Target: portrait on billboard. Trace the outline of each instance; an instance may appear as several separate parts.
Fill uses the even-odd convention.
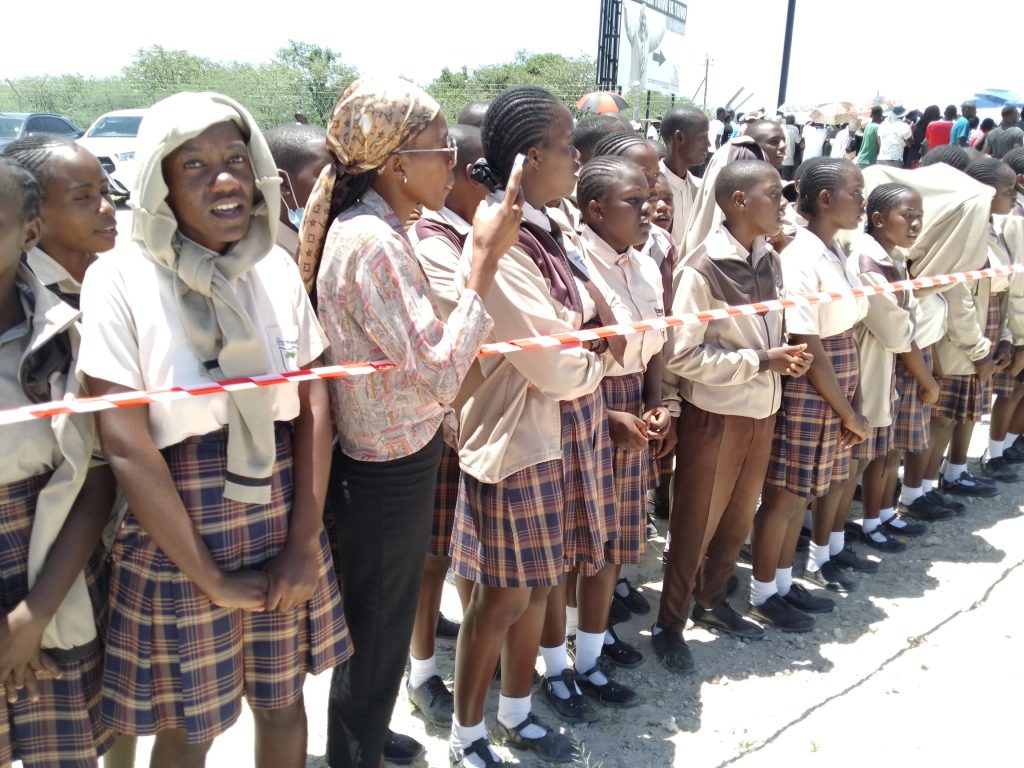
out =
[[[679,66],[682,58],[687,6],[677,0],[624,0],[620,19],[619,58],[617,85],[624,91],[643,91],[650,90],[666,93],[677,93],[679,88]]]

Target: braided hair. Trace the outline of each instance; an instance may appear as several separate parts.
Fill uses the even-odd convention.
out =
[[[19,162],[9,156],[0,156],[0,198],[9,200],[19,207],[22,222],[26,222],[39,217],[42,194],[39,182],[33,174]]]
[[[608,156],[624,156],[626,152],[635,147],[648,144],[648,139],[632,132],[624,132],[607,135],[597,143],[594,149],[593,157]]]
[[[818,212],[818,200],[821,192],[826,191],[833,193],[837,191],[846,173],[856,167],[849,161],[843,159],[827,157],[816,157],[804,162],[801,167],[803,171],[800,182],[798,201],[798,210],[809,218]]]
[[[622,120],[613,115],[603,114],[587,119],[580,120],[573,133],[572,140],[573,145],[580,154],[584,156],[592,155],[595,147],[601,140],[610,134],[627,132],[629,128]]]
[[[899,183],[884,183],[875,188],[868,197],[866,208],[866,218],[865,233],[870,235],[873,231],[872,215],[877,212],[884,215],[899,205],[901,199],[908,194],[912,194],[916,191],[907,185]]]
[[[561,101],[544,88],[533,86],[520,86],[507,89],[498,95],[486,110],[481,128],[481,134],[485,157],[488,165],[500,178],[502,184],[506,183],[512,172],[516,154],[525,153],[529,148],[541,146],[549,129],[558,120],[558,107],[565,108]]]
[[[980,156],[967,168],[966,173],[977,181],[991,187],[998,187],[1001,181],[1005,180],[1008,174],[1017,175],[1011,166],[1001,160],[992,157]]]
[[[968,151],[956,145],[943,145],[929,151],[921,158],[920,166],[928,166],[940,163],[946,164],[961,171],[966,172],[968,167],[972,163],[972,158]]]
[[[1024,147],[1018,147],[1008,152],[1002,157],[1002,161],[1011,167],[1017,175],[1024,174]]]
[[[611,184],[626,177],[629,173],[642,172],[639,166],[626,158],[615,156],[602,156],[593,158],[590,162],[584,165],[577,183],[577,203],[585,222],[586,221],[590,202],[596,200],[600,200]]]
[[[12,142],[3,148],[1,154],[14,160],[33,175],[43,192],[53,179],[53,162],[66,150],[78,151],[81,147],[73,141],[61,136],[49,135],[26,136]]]

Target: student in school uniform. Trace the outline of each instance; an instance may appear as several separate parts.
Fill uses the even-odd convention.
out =
[[[777,421],[762,503],[754,521],[752,578],[749,615],[764,623],[791,631],[810,631],[815,626],[811,613],[832,611],[833,601],[792,588],[792,565],[804,511],[811,499],[819,499],[819,513],[807,576],[825,569],[823,577],[811,583],[836,584],[835,564],[828,565],[835,511],[822,509],[821,498],[826,495],[833,480],[844,480],[849,472],[849,446],[866,438],[869,429],[855,397],[857,381],[857,351],[852,330],[867,309],[863,300],[850,300],[784,310],[790,342],[807,344],[814,360],[805,377],[787,379],[783,394],[782,416]],[[863,179],[859,170],[847,161],[815,157],[803,165],[798,204],[809,225],[798,229],[782,259],[783,281],[787,295],[802,295],[823,290],[848,290],[860,281],[848,272],[834,240],[840,230],[856,228],[864,208]]]
[[[331,469],[328,504],[335,523],[338,566],[346,597],[345,613],[359,654],[333,674],[329,701],[327,753],[331,766],[373,768],[380,759],[408,655],[434,512],[434,498],[442,448],[442,423],[447,406],[454,400],[491,325],[482,301],[490,288],[497,263],[518,232],[519,213],[511,203],[479,213],[473,237],[477,245],[467,286],[446,321],[442,321],[405,229],[418,208],[441,209],[452,182],[457,151],[438,103],[422,90],[399,78],[355,80],[340,96],[327,129],[331,163],[323,170],[304,213],[298,262],[309,287],[316,281],[319,315],[330,343],[328,363],[386,359],[396,366],[377,375],[331,380],[331,414],[337,438]]]
[[[460,630],[456,654],[455,711],[449,745],[452,764],[476,768],[503,764],[489,744],[483,717],[488,683],[501,655],[501,691],[494,739],[554,760],[571,760],[575,750],[571,741],[537,719],[531,703],[534,667],[544,625],[549,593],[573,566],[586,576],[604,568],[606,543],[617,535],[610,441],[599,384],[605,372],[604,349],[621,353],[621,339],[550,350],[535,350],[479,359],[479,376],[460,411],[460,464],[463,472],[452,544],[453,571],[476,584]],[[577,330],[585,324],[602,325],[615,321],[610,307],[582,260],[574,233],[559,229],[544,207],[572,191],[578,166],[569,111],[553,94],[534,86],[506,89],[489,105],[481,131],[486,162],[477,165],[478,176],[497,189],[494,198],[507,200],[516,193],[522,167],[523,218],[517,243],[503,256],[484,306],[494,322],[493,338],[506,339]],[[566,655],[563,601],[560,646],[544,649],[545,691],[566,704],[559,713],[581,718],[585,708]],[[471,253],[464,254],[462,277],[477,245],[474,239]],[[524,165],[515,167],[518,154],[525,157]]]
[[[914,298],[910,291],[868,297],[868,312],[855,328],[860,368],[859,390],[863,412],[871,428],[868,439],[852,447],[850,475],[839,501],[839,515],[845,522],[858,480],[862,478],[862,542],[880,552],[900,552],[906,549],[906,541],[892,532],[891,499],[884,499],[886,463],[894,442],[894,401],[910,394],[895,389],[896,357],[903,356],[923,380],[919,386],[926,392],[926,400],[933,401],[938,397],[938,385],[931,376],[930,368],[914,343]],[[923,215],[922,196],[909,187],[898,184],[883,184],[873,189],[867,201],[865,229],[850,237],[848,266],[865,285],[879,285],[906,279],[904,250],[912,247],[921,230]],[[872,573],[878,568],[874,561],[854,557],[847,547],[833,558],[841,566],[844,562],[856,570]],[[924,525],[903,525],[903,534],[924,532]],[[882,506],[890,507],[890,513],[882,520]]]
[[[330,435],[325,384],[309,382],[105,412],[97,421],[103,448],[129,508],[111,552],[109,618],[104,667],[103,720],[118,733],[156,736],[151,759],[156,766],[202,765],[212,740],[235,723],[245,695],[255,718],[257,761],[292,767],[305,764],[306,720],[302,695],[303,677],[330,669],[349,657],[351,648],[322,519]],[[326,344],[291,257],[274,245],[280,179],[261,132],[249,112],[228,97],[211,93],[179,93],[151,107],[139,136],[140,170],[133,196],[134,218],[132,247],[93,264],[82,287],[83,339],[78,368],[96,395],[206,383],[212,380],[297,369],[317,362]]]
[[[296,123],[285,123],[265,131],[265,137],[282,181],[280,223],[277,229],[277,244],[294,257],[298,247],[298,233],[307,202],[321,170],[331,162],[326,147],[326,130],[319,126]]]
[[[608,564],[596,575],[579,579],[578,626],[576,637],[575,667],[583,692],[607,704],[625,706],[635,702],[635,692],[609,678],[597,665],[601,655],[623,664],[622,656],[604,648],[615,645],[615,637],[607,630],[608,611],[623,565],[636,565],[644,546],[646,494],[653,484],[653,469],[649,441],[662,439],[670,426],[670,415],[662,403],[660,350],[666,338],[664,332],[650,332],[627,337],[622,363],[610,362],[601,386],[606,405],[610,434],[616,446],[613,463],[620,535],[608,545]],[[598,156],[583,168],[577,187],[585,227],[580,235],[588,267],[599,276],[619,300],[617,319],[625,324],[664,316],[662,276],[656,263],[635,248],[647,242],[651,229],[651,189],[641,167],[623,157]],[[627,660],[624,664],[635,666],[643,657]]]
[[[782,313],[776,312],[672,329],[664,362],[681,380],[685,406],[679,419],[675,499],[669,525],[673,542],[668,555],[658,619],[652,630],[652,641],[659,660],[672,672],[683,673],[694,670],[693,657],[682,636],[691,613],[695,622],[739,637],[759,638],[764,630],[735,612],[726,601],[727,583],[751,526],[767,468],[777,411],[782,401],[783,376],[802,376],[812,361],[804,346],[785,343]],[[759,160],[741,160],[727,166],[716,176],[717,199],[725,220],[677,269],[672,315],[777,299],[782,289],[782,267],[768,239],[780,229],[785,203],[780,175],[769,165]]]
[[[679,106],[668,110],[663,118],[660,131],[662,140],[667,150],[667,156],[661,163],[660,171],[665,174],[673,192],[675,213],[672,235],[678,248],[682,248],[691,210],[698,197],[699,181],[689,169],[703,165],[710,145],[708,139],[709,120],[702,111],[693,107]]]
[[[451,561],[449,555],[460,477],[458,450],[458,425],[454,410],[446,414],[445,440],[438,472],[433,523],[410,647],[407,691],[411,703],[426,719],[439,726],[451,727],[454,699],[438,672],[434,649],[434,641],[439,621],[443,586]],[[409,230],[409,237],[417,259],[430,285],[431,293],[442,319],[447,319],[458,304],[459,294],[455,284],[463,249],[471,232],[473,215],[489,193],[487,187],[471,178],[472,165],[483,155],[480,129],[457,124],[449,127],[449,135],[457,145],[455,180],[440,211],[425,210]],[[473,584],[457,576],[456,584],[464,610]]]
[[[27,768],[98,765],[98,757],[113,743],[113,733],[102,724],[99,710],[102,657],[100,629],[104,598],[97,589],[97,548],[113,504],[114,486],[108,467],[91,467],[95,443],[94,424],[91,415],[60,416],[7,425],[0,432],[0,448],[18,460],[5,462],[0,477],[0,553],[0,596],[5,617],[0,645],[0,678],[4,684],[6,713],[0,728],[0,764],[19,760]],[[78,347],[78,312],[48,289],[22,261],[40,238],[41,189],[32,174],[10,158],[0,158],[0,317],[0,401],[6,409],[84,394],[73,374]]]

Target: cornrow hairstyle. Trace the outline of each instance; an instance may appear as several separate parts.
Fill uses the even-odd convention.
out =
[[[594,158],[584,165],[577,183],[577,204],[586,223],[589,203],[602,198],[611,184],[626,177],[630,173],[637,172],[643,175],[640,166],[625,158],[617,156],[603,156]]]
[[[992,157],[982,156],[977,159],[967,168],[966,173],[978,182],[995,188],[1010,174],[1017,177],[1011,166],[1001,160]]]
[[[871,235],[873,230],[872,215],[877,212],[884,215],[895,208],[903,197],[909,193],[913,194],[915,190],[907,185],[899,183],[884,183],[875,188],[869,196],[866,207],[866,218],[865,233]]]
[[[487,164],[498,174],[504,186],[511,174],[516,155],[525,152],[530,148],[541,146],[548,131],[558,118],[558,108],[566,109],[561,101],[544,88],[533,86],[520,86],[507,89],[497,96],[487,108],[481,128],[482,141]]]
[[[649,142],[644,136],[631,132],[609,134],[599,141],[594,148],[593,158],[604,156],[623,156],[629,150],[637,146],[645,145]]]
[[[592,156],[595,147],[600,140],[610,134],[629,131],[629,127],[620,119],[614,115],[603,114],[579,121],[573,133],[572,140],[573,145],[582,156]]]
[[[7,156],[0,156],[0,198],[9,200],[19,207],[23,223],[39,217],[42,194],[40,185],[33,173],[16,160]]]
[[[319,126],[289,123],[276,126],[266,131],[264,135],[277,167],[291,174],[297,173],[310,159],[310,147],[314,142],[323,147],[326,143],[326,129]]]
[[[1002,161],[1011,167],[1017,175],[1024,174],[1024,147],[1018,147],[1008,152],[1002,157]]]
[[[81,147],[73,141],[61,136],[47,135],[25,137],[14,141],[4,147],[0,154],[13,159],[34,176],[41,190],[45,190],[53,178],[53,165],[64,150],[78,151]]]
[[[844,159],[825,157],[817,157],[806,161],[802,164],[805,168],[800,182],[798,202],[798,210],[809,218],[817,213],[818,199],[822,191],[835,192],[839,187],[845,174],[856,166]]]
[[[966,172],[968,167],[972,161],[971,155],[963,148],[956,145],[943,145],[928,151],[922,158],[920,162],[920,166],[928,166],[940,163],[946,164],[961,171]]]

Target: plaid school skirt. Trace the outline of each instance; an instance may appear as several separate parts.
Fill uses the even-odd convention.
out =
[[[979,381],[977,375],[962,375],[964,376],[950,375],[939,378],[940,394],[938,399],[930,411],[933,417],[948,419],[958,422],[978,422],[982,417],[984,390]]]
[[[853,446],[850,452],[851,459],[858,461],[871,461],[883,457],[891,450],[893,426],[888,426],[871,429],[867,439],[863,442]]]
[[[97,766],[98,758],[114,742],[114,735],[102,724],[100,714],[102,651],[100,641],[73,652],[49,651],[62,671],[61,679],[43,679],[38,681],[40,701],[32,704],[25,689],[19,692],[18,701],[12,704],[5,701],[6,715],[0,722],[0,765],[8,765],[14,760],[22,760],[26,766]],[[49,472],[20,481],[0,486],[0,594],[5,612],[14,608],[28,593],[27,565],[29,544],[38,494],[50,477]],[[99,597],[94,574],[87,567],[85,579],[95,606]]]
[[[1000,340],[1002,324],[1002,311],[1008,295],[1004,292],[990,294],[985,333],[985,337],[991,341],[993,355]],[[981,385],[981,401],[983,414],[991,413],[992,398],[997,395],[1011,396],[1013,388],[1014,378],[999,370],[989,381]]]
[[[578,565],[584,575],[593,575],[605,565],[606,542],[618,536],[611,445],[600,391],[560,404],[562,432],[562,459],[547,461],[515,472],[498,483],[484,483],[463,472],[461,480],[451,547],[452,567],[456,574],[489,587],[516,588],[557,585],[569,568]]]
[[[896,390],[899,396],[895,404],[891,449],[915,454],[923,452],[930,443],[930,422],[932,406],[922,402],[919,395],[919,385],[897,355],[895,367]],[[932,351],[930,346],[920,350],[926,367],[930,370],[933,363]]]
[[[618,514],[619,536],[609,544],[607,553],[609,562],[619,565],[637,564],[646,543],[646,492],[654,486],[655,474],[649,447],[639,451],[627,451],[614,446],[613,451],[613,474]],[[602,379],[601,389],[607,409],[626,412],[639,417],[643,415],[643,372],[630,375]]]
[[[458,452],[444,443],[439,467],[435,498],[435,507],[431,535],[428,544],[428,554],[440,557],[448,557],[451,543],[461,473]]]
[[[344,662],[353,653],[326,534],[320,532],[319,585],[307,604],[289,611],[253,612],[216,606],[160,550],[129,510],[111,551],[110,608],[103,686],[103,720],[118,733],[146,735],[169,729],[185,729],[189,744],[209,741],[230,727],[239,715],[243,694],[253,709],[275,710],[299,701],[305,674],[318,674]],[[162,451],[183,504],[219,567],[226,572],[263,569],[284,546],[293,502],[293,465],[291,431],[278,424],[271,501],[265,505],[244,504],[223,498],[227,443],[227,429],[187,439]]]
[[[840,446],[841,419],[812,385],[806,376],[785,378],[782,405],[777,420],[766,484],[785,490],[803,498],[824,496],[833,480],[841,483],[849,478],[850,449]],[[849,398],[853,397],[858,382],[859,364],[858,352],[851,329],[843,333],[820,340],[824,350],[829,357],[841,390]]]

